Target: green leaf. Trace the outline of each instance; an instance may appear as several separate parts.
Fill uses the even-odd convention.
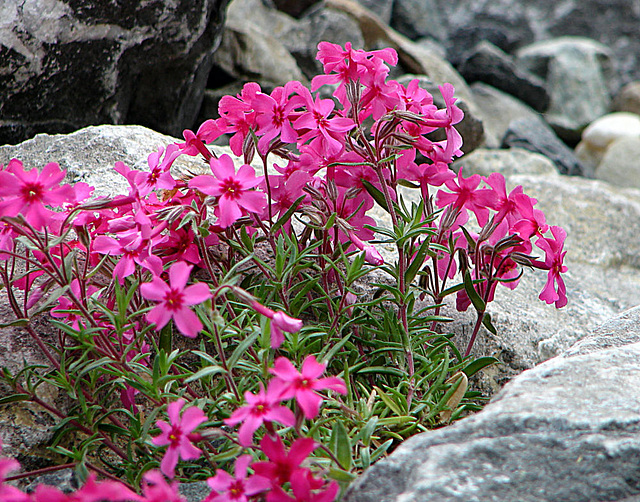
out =
[[[26,326],[30,321],[29,319],[25,318],[21,318],[5,323],[0,323],[0,329],[4,328],[13,327],[19,327]]]
[[[333,479],[339,482],[347,483],[351,483],[357,476],[356,474],[347,472],[343,470],[337,469],[330,469],[328,472],[328,476]]]
[[[497,334],[497,331],[491,321],[491,317],[489,313],[484,313],[482,322],[486,329],[493,334]]]
[[[474,287],[474,284],[471,278],[470,272],[466,271],[464,275],[464,284],[465,290],[468,296],[477,312],[484,313],[486,309],[486,304],[478,294]]]
[[[230,368],[234,367],[242,356],[255,341],[260,333],[259,331],[255,331],[251,334],[240,343],[229,358],[227,363]]]
[[[413,183],[408,180],[400,178],[397,181],[398,185],[400,185],[404,187],[415,189],[419,189],[421,185]]]
[[[347,471],[351,468],[352,462],[351,442],[344,424],[338,419],[333,426],[330,441],[331,449],[338,461],[341,467]]]
[[[363,185],[371,197],[386,211],[390,213],[390,211],[387,205],[385,197],[383,192],[382,192],[372,184],[366,180],[362,179],[361,181]]]
[[[290,220],[294,212],[295,212],[306,196],[305,194],[297,199],[281,217],[277,221],[271,228],[271,233],[274,234],[288,221]]]
[[[30,400],[30,395],[28,394],[12,394],[14,395],[6,396],[0,399],[0,405],[2,405],[10,403],[26,401]]]
[[[411,284],[418,272],[420,268],[423,264],[426,256],[429,249],[430,239],[426,238],[422,243],[415,256],[413,260],[410,264],[405,273],[405,284]]]
[[[373,386],[373,388],[377,393],[386,406],[396,415],[399,417],[403,415],[402,410],[398,406],[396,402],[383,391],[379,388],[377,386]]]
[[[213,366],[208,366],[198,371],[184,381],[185,383],[189,383],[193,381],[198,380],[206,376],[210,376],[222,373],[226,373],[226,370],[222,366],[216,365],[211,365]]]
[[[500,361],[493,357],[487,356],[476,359],[463,368],[462,370],[468,377],[472,376],[482,369],[493,364],[499,363]]]

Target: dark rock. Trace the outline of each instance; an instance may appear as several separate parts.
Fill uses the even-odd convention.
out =
[[[464,25],[454,28],[449,35],[447,45],[448,49],[447,55],[452,64],[457,67],[463,63],[468,52],[473,50],[480,43],[486,42],[509,54],[513,53],[517,48],[532,42],[534,38],[532,30],[529,25],[518,20],[511,20],[506,15],[501,19],[480,16],[470,25]]]
[[[640,369],[637,362],[640,357],[640,343],[623,344],[631,339],[626,335],[627,321],[620,330],[608,335],[614,338],[622,336],[622,345],[572,356],[555,358],[518,376],[503,389],[482,412],[446,428],[412,437],[404,443],[389,457],[375,464],[349,489],[345,502],[463,502],[513,501],[526,502],[575,502],[602,500],[637,500],[640,494],[640,470],[637,465],[640,454],[640,391]],[[638,330],[638,313],[633,326]]]
[[[447,38],[446,24],[441,10],[434,7],[437,2],[430,0],[394,0],[391,22],[390,26],[411,39],[415,39],[426,37],[434,38],[437,40],[443,40]]]
[[[484,82],[513,96],[526,103],[539,112],[545,111],[550,102],[550,98],[546,90],[544,82],[537,76],[518,66],[514,58],[510,56],[489,42],[481,42],[468,53],[466,58],[459,67],[459,71],[468,83],[479,81]]]
[[[381,21],[387,24],[390,24],[392,20],[392,13],[394,5],[394,0],[357,0],[358,3],[362,5],[380,18]]]
[[[560,140],[553,130],[541,119],[525,118],[517,119],[511,122],[502,141],[502,148],[516,147],[543,154],[553,161],[561,174],[576,175],[584,175],[586,171],[570,148]]]
[[[294,17],[300,17],[303,13],[314,5],[320,1],[318,0],[272,0],[278,10],[282,11]]]
[[[158,2],[115,2],[100,0],[79,3],[48,0],[38,0],[31,2],[9,2],[2,8],[3,22],[0,28],[0,86],[2,93],[0,104],[0,144],[17,143],[39,132],[68,132],[90,124],[107,123],[139,123],[168,133],[177,134],[184,128],[191,125],[197,115],[212,61],[212,54],[218,44],[227,0],[182,0],[170,3]]]
[[[56,487],[64,493],[70,493],[78,489],[79,485],[73,469],[68,468],[38,476],[31,481],[23,490],[27,493],[32,493],[40,484]]]

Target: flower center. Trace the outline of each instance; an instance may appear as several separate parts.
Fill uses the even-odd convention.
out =
[[[243,484],[241,480],[235,480],[231,485],[229,489],[229,494],[232,499],[237,499],[241,498],[244,494],[244,488]]]
[[[242,190],[242,186],[235,179],[229,178],[221,182],[222,196],[233,199],[240,197]]]
[[[21,192],[23,198],[26,202],[30,203],[39,202],[42,198],[43,186],[39,183],[29,183],[22,187]]]
[[[170,291],[166,293],[164,300],[165,306],[168,310],[172,310],[176,311],[181,309],[183,304],[183,295],[181,291],[175,289],[171,289]]]

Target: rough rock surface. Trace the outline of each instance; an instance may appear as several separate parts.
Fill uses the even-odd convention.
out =
[[[555,162],[561,174],[592,176],[579,161],[572,150],[564,143],[558,137],[547,123],[536,117],[522,117],[511,122],[502,140],[502,147],[517,147],[522,148],[545,155]]]
[[[616,186],[640,188],[640,135],[637,136],[623,137],[612,142],[606,150],[595,172],[595,177]]]
[[[627,137],[640,137],[640,115],[627,112],[614,112],[601,117],[590,124],[582,133],[582,140],[576,147],[575,151],[576,155],[585,167],[591,172],[596,170],[609,146],[616,140]],[[625,155],[625,158],[633,159],[632,155]],[[599,176],[595,175],[601,179],[607,179]]]
[[[612,105],[613,109],[617,111],[634,113],[640,115],[640,81],[635,81],[629,83],[623,87],[615,97]]]
[[[499,148],[502,140],[511,122],[518,118],[538,119],[539,115],[535,110],[516,98],[508,94],[482,82],[476,82],[470,86],[474,99],[485,133],[485,146],[493,148]]]
[[[578,37],[561,37],[556,39],[535,43],[518,51],[518,61],[532,72],[537,74],[546,81],[551,101],[545,117],[560,137],[568,141],[577,141],[583,129],[591,122],[609,111],[611,103],[609,86],[613,80],[612,55],[607,47],[592,40]]]
[[[212,62],[212,54],[217,46],[228,0],[207,0],[164,2],[113,2],[97,0],[82,3],[58,0],[29,0],[21,2],[4,2],[0,8],[0,118],[0,144],[19,142],[39,132],[70,132],[86,125],[104,123],[138,123],[172,134],[178,134],[186,127],[190,127],[196,118]]]
[[[460,66],[459,71],[468,83],[480,81],[499,89],[523,101],[537,111],[544,112],[550,104],[550,97],[545,87],[545,83],[540,78],[519,66],[514,58],[507,54],[491,43],[484,41],[478,44],[470,51],[465,60]]]
[[[606,332],[608,347],[603,349],[596,343],[551,360],[523,373],[507,385],[482,412],[444,429],[415,436],[405,442],[389,457],[370,468],[350,489],[346,502],[412,502],[539,501],[636,500],[640,493],[640,470],[637,459],[640,454],[640,391],[640,368],[637,363],[640,356],[638,308],[623,316],[616,327],[614,320],[600,334]],[[634,326],[635,335],[628,335],[628,325]]]

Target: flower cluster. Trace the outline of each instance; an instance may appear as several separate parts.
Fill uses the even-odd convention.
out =
[[[77,493],[66,495],[45,486],[28,495],[0,482],[0,498],[12,501],[182,500],[175,481],[186,464],[197,470],[212,455],[221,465],[207,481],[213,490],[206,502],[255,500],[332,502],[338,494],[338,483],[323,478],[327,461],[348,472],[350,464],[316,438],[349,436],[343,425],[328,431],[305,423],[319,418],[325,390],[350,395],[347,401],[360,403],[359,412],[339,403],[361,425],[379,412],[386,426],[410,423],[400,431],[418,431],[420,416],[435,417],[425,408],[444,409],[451,401],[436,404],[416,383],[431,381],[436,369],[449,371],[434,354],[447,349],[446,343],[431,347],[413,310],[417,296],[432,297],[436,320],[445,296],[456,293],[458,310],[473,306],[479,315],[469,346],[452,371],[470,371],[466,358],[481,325],[493,330],[487,308],[499,284],[515,289],[525,266],[548,271],[540,299],[559,308],[566,305],[564,229],[548,225],[535,200],[516,187],[508,193],[503,175],[467,176],[448,167],[461,154],[462,139],[455,127],[463,118],[450,83],[440,86],[443,108],[414,80],[405,86],[387,77],[398,56],[392,49],[365,51],[323,42],[317,48],[325,72],[312,80],[310,89],[295,80],[266,94],[257,83],[246,84],[238,95],[221,98],[218,118],[207,120],[196,132],[184,130],[184,141],[159,148],[148,156],[148,171],[135,170],[118,161],[114,168],[127,182],[128,194],[91,199],[92,188],[83,183],[62,185],[66,173],[53,163],[28,171],[17,158],[0,168],[0,277],[16,318],[38,344],[60,378],[51,378],[100,418],[102,427],[75,415],[66,422],[91,439],[84,446],[89,452],[98,442],[132,468],[147,465],[140,493],[114,481],[97,481],[92,475]],[[381,285],[366,315],[353,283],[375,266],[391,275],[395,285]],[[29,323],[47,311],[59,331],[60,348],[53,351]],[[200,359],[198,370],[176,363],[179,353],[172,338],[175,330],[200,345],[189,354]],[[156,421],[160,434],[150,439],[139,406],[159,408],[166,402],[169,421]],[[400,369],[384,372],[402,380],[385,388],[371,376],[385,353]],[[183,155],[204,157],[207,174],[176,173],[175,162]],[[326,368],[313,353],[323,360],[350,350],[341,363],[344,377],[321,377]],[[42,403],[33,388],[4,373],[19,399]],[[389,213],[392,228],[378,227],[369,212],[376,204]],[[357,436],[362,469],[371,462],[369,437]],[[216,154],[206,144],[227,136],[232,154]],[[392,243],[397,251],[395,264],[386,263],[377,244]],[[234,453],[227,458],[213,446],[212,437],[222,437]],[[372,313],[382,301],[395,304],[381,320]],[[416,201],[408,208],[401,186],[415,189]],[[0,459],[0,481],[17,465]],[[112,438],[115,432],[127,435],[127,452]],[[322,98],[319,88],[333,85],[333,98]],[[352,364],[359,384],[347,387]],[[376,455],[383,455],[392,442],[379,442]],[[322,330],[307,329],[306,322],[323,324]],[[378,412],[377,396],[390,408]],[[235,458],[232,476],[227,465]],[[303,361],[299,371],[292,361]]]

